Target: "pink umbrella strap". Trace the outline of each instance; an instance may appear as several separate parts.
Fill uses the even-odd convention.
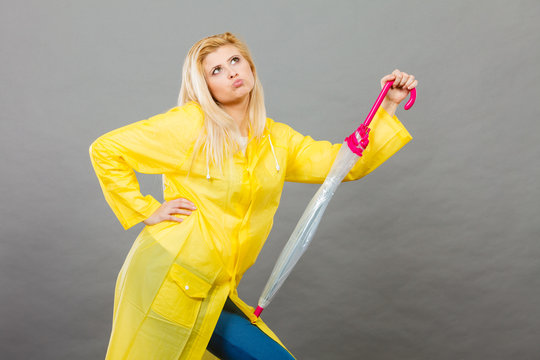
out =
[[[384,86],[367,117],[363,124],[360,125],[358,129],[345,139],[351,151],[360,156],[362,156],[363,151],[369,143],[368,137],[370,129],[369,126],[384,98],[394,82],[395,81],[388,81]],[[410,96],[409,100],[404,107],[405,110],[409,110],[415,102],[416,98],[416,90],[414,87],[410,92]]]

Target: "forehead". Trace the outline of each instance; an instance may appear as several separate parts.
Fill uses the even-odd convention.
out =
[[[237,47],[233,45],[227,44],[229,45],[224,45],[220,47],[214,51],[208,54],[203,61],[203,66],[206,68],[211,68],[218,65],[225,63],[231,56],[236,55],[241,55]]]

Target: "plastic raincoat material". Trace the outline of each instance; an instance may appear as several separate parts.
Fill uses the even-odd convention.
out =
[[[166,221],[143,228],[134,242],[118,275],[115,291],[112,329],[106,359],[116,360],[123,359],[202,359],[227,297],[231,299],[253,323],[278,343],[283,344],[260,318],[255,317],[253,308],[240,299],[236,289],[244,273],[255,261],[270,231],[285,181],[316,183],[323,182],[341,146],[327,141],[316,141],[297,132],[287,125],[268,119],[264,133],[260,140],[250,138],[244,155],[241,150],[223,163],[221,169],[207,162],[204,154],[193,157],[193,146],[203,125],[203,111],[197,103],[192,102],[109,132],[96,139],[90,147],[90,157],[106,200],[124,228],[128,229],[151,215],[162,204],[150,195],[142,196],[134,171],[150,174],[163,174],[165,201],[181,197],[191,200],[197,208],[190,216],[177,215],[185,218],[183,222]],[[343,181],[359,179],[372,171],[410,141],[411,136],[395,116],[391,117],[381,107],[372,122],[369,147]]]

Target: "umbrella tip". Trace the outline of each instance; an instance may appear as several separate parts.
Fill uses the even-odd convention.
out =
[[[257,317],[259,317],[261,313],[263,310],[263,308],[259,306],[258,305],[254,313],[254,315]]]

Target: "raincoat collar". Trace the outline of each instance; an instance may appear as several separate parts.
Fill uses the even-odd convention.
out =
[[[279,172],[281,168],[275,152],[274,146],[272,142],[270,133],[267,126],[262,136],[260,141],[253,141],[253,137],[251,133],[248,136],[248,142],[245,151],[245,156],[249,158],[249,157],[253,157],[251,160],[252,166],[255,166],[257,162],[260,158],[262,152],[268,141],[270,149],[275,161],[276,171]],[[206,168],[207,172],[206,176],[207,180],[211,180],[211,176],[209,163],[209,159],[207,157],[206,162]],[[253,146],[257,143],[259,143],[257,149],[258,151],[254,152]]]

